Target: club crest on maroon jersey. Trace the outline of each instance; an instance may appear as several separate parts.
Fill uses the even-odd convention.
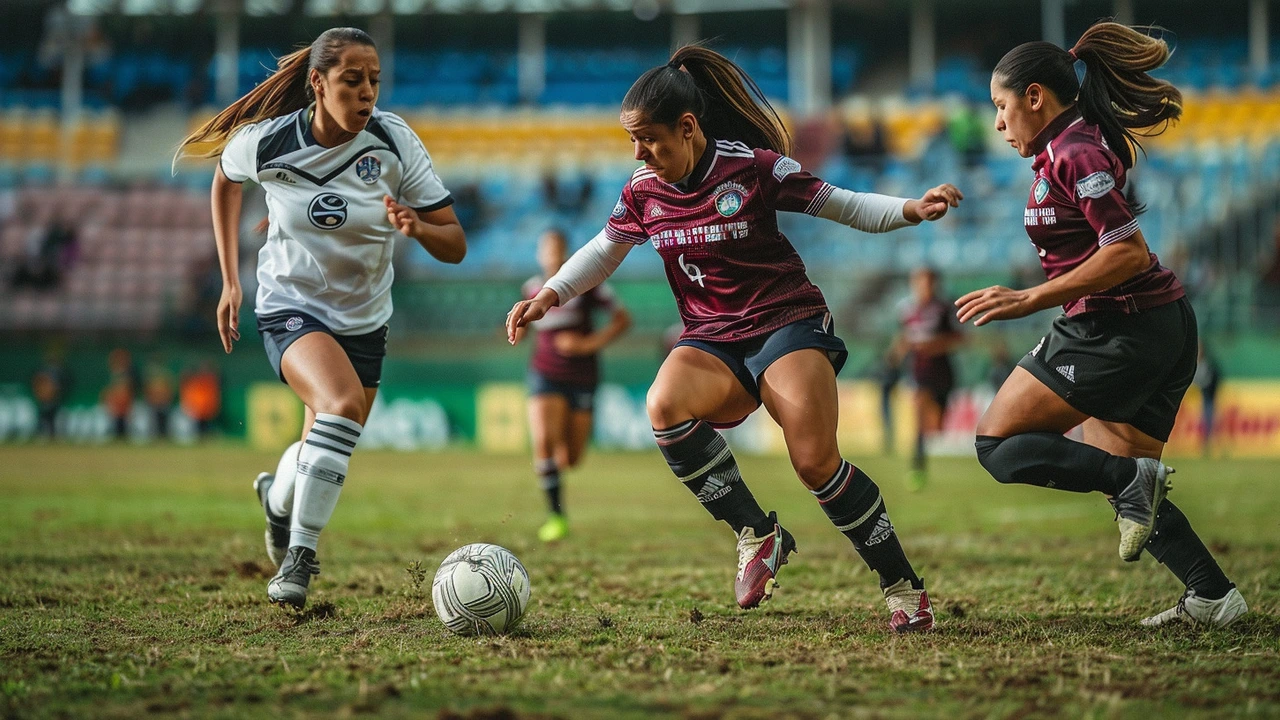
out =
[[[1041,204],[1048,195],[1050,188],[1050,183],[1043,177],[1039,177],[1033,185],[1033,196],[1035,204]]]
[[[726,182],[716,188],[713,194],[715,207],[721,216],[728,218],[736,214],[741,210],[745,203],[746,188],[737,182]]]

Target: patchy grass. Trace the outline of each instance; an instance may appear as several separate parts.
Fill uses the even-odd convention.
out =
[[[1149,557],[1130,565],[1118,561],[1111,511],[1102,498],[996,485],[969,460],[937,461],[932,485],[918,496],[904,492],[897,460],[868,459],[861,464],[881,483],[904,544],[932,591],[940,630],[921,637],[891,637],[875,579],[795,480],[783,459],[742,458],[743,472],[765,507],[776,508],[800,544],[771,606],[743,613],[733,604],[734,542],[669,475],[658,453],[595,455],[566,481],[573,536],[550,548],[533,540],[543,509],[527,459],[458,452],[430,455],[358,453],[341,503],[321,545],[321,574],[305,612],[284,612],[264,600],[269,568],[250,480],[276,458],[230,445],[192,449],[6,447],[0,475],[0,714],[7,717],[293,717],[317,714],[444,718],[847,717],[1061,717],[1280,716],[1279,509],[1274,462],[1180,462],[1174,494],[1255,610],[1228,630],[1143,630],[1135,621],[1175,603],[1182,588]],[[513,549],[530,571],[534,595],[524,623],[512,637],[469,639],[448,635],[431,608],[430,576],[449,550],[481,540]]]

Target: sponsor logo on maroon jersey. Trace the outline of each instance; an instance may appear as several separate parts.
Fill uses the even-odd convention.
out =
[[[678,263],[681,268],[689,278],[691,282],[696,282],[700,287],[705,287],[704,279],[706,276],[698,266],[691,263],[686,263],[682,254],[677,259]]]
[[[1078,198],[1100,198],[1116,187],[1115,177],[1104,171],[1097,171],[1076,182],[1076,192]]]

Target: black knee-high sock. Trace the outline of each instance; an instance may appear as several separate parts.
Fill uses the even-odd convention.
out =
[[[752,527],[758,536],[772,531],[773,524],[761,508],[742,479],[735,460],[722,435],[702,421],[691,420],[670,428],[653,430],[657,443],[673,472],[694,494],[715,519],[725,521],[738,533],[745,527]]]
[[[866,474],[846,461],[842,461],[840,466],[830,480],[820,488],[812,491],[829,519],[853,544],[859,554],[871,569],[879,574],[881,587],[885,588],[903,579],[909,580],[914,588],[921,589],[923,585],[907,559],[890,520],[878,487]]]
[[[552,458],[536,460],[535,469],[539,477],[540,485],[546,495],[550,511],[557,514],[563,514],[561,495],[561,486],[559,468],[556,461]]]
[[[983,436],[976,437],[977,456],[983,466],[998,482],[1026,484],[1081,493],[1096,491],[1115,496],[1133,481],[1137,473],[1136,461],[1131,458],[1115,456],[1095,447],[1074,441],[1059,434],[1045,432],[1022,433],[1006,438]]]
[[[1145,549],[1158,561],[1164,565],[1199,597],[1215,600],[1225,596],[1234,585],[1229,581],[1209,551],[1192,528],[1188,520],[1181,510],[1165,499],[1159,507],[1151,537]]]

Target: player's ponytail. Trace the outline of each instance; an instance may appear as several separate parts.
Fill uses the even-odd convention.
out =
[[[1008,52],[993,70],[993,76],[1003,85],[1021,95],[1033,82],[1042,85],[1066,105],[1076,104],[1085,120],[1099,127],[1107,143],[1127,169],[1135,162],[1135,149],[1142,149],[1137,137],[1158,135],[1182,114],[1182,97],[1180,91],[1168,82],[1151,77],[1148,72],[1162,66],[1171,53],[1164,40],[1114,22],[1100,22],[1090,27],[1070,51],[1047,42],[1040,41],[1025,43]],[[1077,80],[1074,64],[1079,59],[1085,67],[1083,84]],[[1159,28],[1142,28],[1150,32]]]
[[[651,123],[672,126],[685,111],[692,113],[707,134],[717,139],[738,141],[754,148],[770,149],[782,154],[790,154],[791,138],[778,115],[754,81],[736,64],[721,54],[699,45],[687,45],[677,50],[666,65],[646,71],[633,85],[623,99],[622,112],[641,111]]]
[[[1135,148],[1142,149],[1137,136],[1150,137],[1161,133],[1182,115],[1182,93],[1168,81],[1154,78],[1147,73],[1165,64],[1171,52],[1165,41],[1114,22],[1104,22],[1090,26],[1074,47],[1074,54],[1084,63],[1086,70],[1080,89],[1078,103],[1084,119],[1100,127],[1109,145],[1127,167],[1133,167]]]
[[[355,28],[333,28],[324,32],[311,44],[279,58],[277,70],[246,94],[194,131],[181,142],[175,156],[175,162],[183,156],[214,157],[220,155],[229,137],[241,126],[291,113],[308,106],[314,99],[314,91],[310,82],[310,71],[314,69],[323,74],[336,65],[344,48],[354,44],[376,47],[371,37],[362,30]],[[191,146],[201,146],[190,151]]]

